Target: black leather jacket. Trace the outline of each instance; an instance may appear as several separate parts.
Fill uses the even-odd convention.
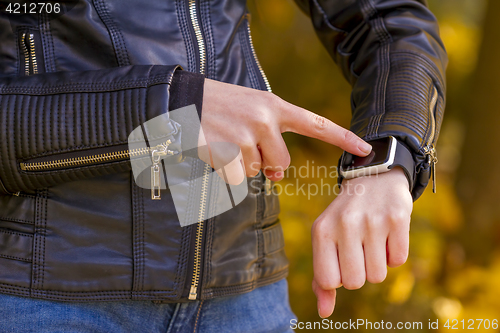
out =
[[[200,90],[198,75],[179,77],[179,64],[185,71],[203,74],[209,78],[262,90],[269,89],[269,84],[256,58],[251,40],[245,0],[176,0],[154,1],[132,0],[81,0],[68,12],[60,16],[7,14],[5,1],[1,2],[0,27],[0,293],[58,300],[85,301],[134,300],[186,301],[189,296],[199,299],[242,293],[283,278],[287,273],[287,261],[283,248],[283,235],[278,219],[279,205],[275,194],[267,195],[262,177],[255,178],[259,186],[251,186],[249,195],[237,207],[202,224],[180,227],[168,190],[163,190],[161,202],[151,200],[149,190],[139,188],[133,180],[128,159],[117,157],[132,130],[146,121],[175,107],[201,102],[191,90]],[[352,131],[367,139],[395,135],[413,152],[415,163],[414,199],[419,197],[429,180],[430,153],[438,136],[444,108],[446,53],[439,37],[436,19],[420,0],[302,0],[297,3],[310,15],[318,35],[353,87],[352,100]],[[77,158],[88,158],[86,163],[72,162]]]

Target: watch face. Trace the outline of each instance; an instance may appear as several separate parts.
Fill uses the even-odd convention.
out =
[[[372,150],[370,154],[364,157],[361,157],[346,153],[344,157],[342,167],[345,171],[368,167],[382,164],[388,161],[390,153],[391,143],[392,139],[390,137],[386,137],[368,142],[372,145]]]

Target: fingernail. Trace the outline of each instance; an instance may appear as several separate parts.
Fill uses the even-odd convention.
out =
[[[321,315],[321,310],[319,306],[318,307],[318,313],[319,317],[323,318]]]
[[[363,152],[363,153],[368,154],[371,152],[372,148],[373,147],[369,144],[365,142],[363,142],[358,145],[358,149]]]

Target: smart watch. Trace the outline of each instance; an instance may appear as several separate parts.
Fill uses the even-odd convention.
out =
[[[412,190],[415,176],[415,163],[412,155],[410,151],[407,147],[392,136],[367,141],[372,146],[372,150],[369,155],[362,157],[344,152],[340,160],[339,167],[339,186],[343,179],[350,179],[365,176],[374,175],[387,172],[397,166],[402,168],[408,180],[410,192]]]

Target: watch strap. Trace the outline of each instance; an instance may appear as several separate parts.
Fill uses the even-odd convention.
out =
[[[398,140],[397,141],[394,163],[388,168],[391,169],[397,166],[402,168],[404,172],[409,184],[410,193],[413,189],[415,176],[415,163],[412,154],[408,148]]]

